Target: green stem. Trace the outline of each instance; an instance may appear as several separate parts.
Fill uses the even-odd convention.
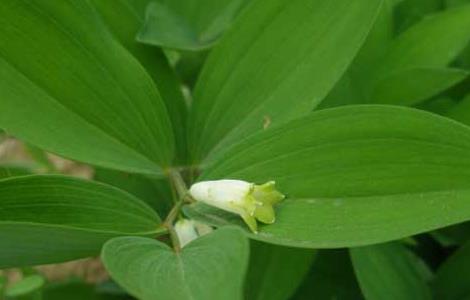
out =
[[[187,187],[180,173],[174,170],[170,170],[168,173],[168,176],[172,185],[176,191],[177,195],[176,199],[175,204],[169,213],[164,222],[164,226],[168,229],[168,232],[174,248],[176,252],[181,252],[181,247],[178,237],[174,229],[173,225],[176,219],[179,217],[181,208],[184,203],[185,198],[188,196],[188,192]]]
[[[169,177],[172,183],[175,188],[178,195],[180,201],[186,197],[188,192],[187,186],[179,172],[174,170],[170,170],[169,173]]]

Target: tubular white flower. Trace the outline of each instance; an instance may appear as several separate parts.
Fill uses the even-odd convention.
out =
[[[191,186],[190,191],[190,195],[196,200],[229,212],[235,213],[241,216],[245,222],[253,232],[257,232],[257,220],[267,224],[272,224],[275,220],[275,215],[273,205],[283,200],[285,196],[275,189],[275,182],[271,181],[262,185],[258,185],[244,181],[238,180],[227,180],[207,181],[200,182]]]
[[[177,235],[181,247],[183,247],[188,244],[192,241],[198,238],[198,234],[196,229],[195,224],[192,220],[185,219],[181,219],[175,223],[174,228]]]

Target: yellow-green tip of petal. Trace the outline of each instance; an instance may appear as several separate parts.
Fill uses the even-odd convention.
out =
[[[275,221],[275,212],[273,206],[283,200],[286,197],[276,189],[274,180],[261,185],[258,185],[244,181],[225,179],[223,180],[209,181],[199,182],[193,185],[190,189],[190,194],[194,199],[227,211],[240,215],[252,232],[257,233],[257,221],[267,224],[273,224]]]

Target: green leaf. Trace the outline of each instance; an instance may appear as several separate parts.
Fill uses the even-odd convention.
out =
[[[250,300],[282,300],[289,299],[298,287],[307,273],[315,256],[316,252],[312,250],[291,248],[272,245],[255,241],[251,241],[250,262],[245,284],[245,299]]]
[[[379,80],[391,74],[406,70],[417,68],[441,68],[447,66],[467,45],[470,40],[470,5],[467,5],[442,12],[426,18],[409,29],[397,37],[394,41],[388,53],[378,66],[377,75]]]
[[[234,18],[244,5],[247,0],[228,0],[224,1],[216,0],[182,0],[178,1],[168,0],[158,0],[160,1],[151,2],[147,8],[145,23],[137,37],[140,42],[163,47],[176,49],[197,51],[210,47],[216,43],[224,31],[230,27]]]
[[[446,68],[413,68],[392,74],[378,82],[374,87],[371,96],[372,102],[386,104],[407,105],[411,106],[442,92],[465,79],[469,73],[463,70]]]
[[[436,299],[449,300],[453,300],[468,299],[470,296],[470,243],[467,242],[465,245],[460,248],[438,267],[435,279],[433,283]]]
[[[427,281],[431,275],[431,271],[427,268],[422,260],[412,253],[402,244],[398,242],[389,243],[357,248],[352,248],[350,251],[354,269],[362,290],[367,300],[408,299],[412,300],[425,299],[432,299],[431,289],[428,285]]]
[[[158,215],[143,202],[124,192],[113,187],[93,182],[60,176],[27,176],[0,180],[0,268],[60,262],[97,254],[105,241],[114,237],[128,235],[154,236],[163,231],[159,226],[160,221]]]
[[[470,220],[470,128],[443,117],[410,108],[372,105],[357,105],[314,112],[310,116],[262,133],[247,139],[216,157],[198,180],[209,180],[227,178],[244,180],[260,184],[275,179],[279,191],[287,195],[286,199],[276,206],[276,223],[261,227],[258,234],[251,237],[272,243],[310,248],[355,246],[388,241]],[[204,221],[220,225],[240,221],[237,216],[198,203],[185,209],[187,213]]]
[[[96,168],[94,174],[94,180],[115,186],[132,194],[144,201],[162,215],[167,215],[172,207],[173,203],[172,199],[173,197],[171,187],[167,178],[159,179],[144,176],[146,175],[128,173],[99,168]]]
[[[32,293],[37,291],[42,288],[45,284],[45,279],[43,276],[35,274],[37,275],[31,275],[24,278],[14,284],[6,289],[5,294],[6,297],[18,297],[25,296]]]
[[[366,92],[370,87],[370,75],[377,67],[377,63],[387,51],[393,39],[394,27],[394,11],[395,5],[394,0],[385,0],[367,38],[349,67],[347,71],[327,96],[320,104],[318,108],[320,109],[350,104],[360,103],[364,102]]]
[[[48,151],[73,159],[114,169],[146,173],[160,173],[160,166],[167,166],[172,159],[174,139],[166,109],[152,80],[139,63],[111,35],[87,1],[77,0],[26,1],[22,0],[14,0],[0,3],[0,39],[9,42],[0,44],[0,88],[2,92],[0,99],[0,126],[10,133]]]
[[[102,17],[111,32],[116,36],[123,46],[137,58],[156,84],[166,107],[173,126],[173,130],[175,134],[179,160],[186,156],[186,138],[185,133],[187,109],[180,87],[180,85],[162,50],[154,47],[150,47],[137,42],[135,36],[144,22],[145,9],[150,0],[92,0],[92,2]]]
[[[333,3],[327,0],[320,0],[313,2],[309,0],[267,0],[252,2],[234,24],[233,28],[228,31],[220,43],[210,54],[197,83],[194,94],[194,104],[190,113],[189,132],[190,151],[194,162],[200,162],[208,155],[266,127],[278,125],[307,114],[320,103],[343,73],[363,42],[372,25],[381,4],[381,0],[339,0]]]
[[[364,103],[374,103],[404,105],[414,105],[440,93],[467,78],[468,72],[462,70],[446,68],[463,50],[470,40],[470,6],[466,6],[439,13],[424,19],[404,32],[394,39],[392,34],[393,24],[392,4],[388,3],[382,9],[369,37],[348,71],[322,105],[323,108],[347,104]]]
[[[103,249],[102,258],[106,267],[113,278],[129,292],[136,297],[143,300],[152,300],[157,299],[168,300],[173,299],[177,300],[192,299],[196,300],[213,299],[241,299],[243,282],[248,260],[249,244],[243,233],[238,228],[222,228],[195,240],[183,248],[180,253],[175,253],[171,248],[159,241],[147,238],[129,237],[116,238],[106,243]]]
[[[305,279],[302,285],[298,290],[292,300],[329,300],[333,299],[344,300],[363,300],[360,289],[356,280],[349,256],[346,250],[321,250],[318,253],[309,274]]]

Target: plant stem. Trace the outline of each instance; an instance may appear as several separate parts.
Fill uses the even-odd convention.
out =
[[[173,207],[166,218],[163,225],[168,229],[168,232],[175,252],[180,252],[181,250],[181,245],[180,245],[178,237],[173,225],[180,212],[180,209],[183,203],[183,201],[179,200]]]
[[[177,252],[181,252],[181,246],[177,235],[174,229],[173,224],[180,214],[180,211],[186,197],[187,197],[188,193],[187,187],[180,173],[174,170],[170,170],[168,173],[168,176],[172,185],[176,191],[177,195],[177,200],[176,198],[175,204],[167,216],[164,222],[164,225],[168,230],[169,235],[173,245],[174,250]]]
[[[182,201],[187,195],[188,190],[186,184],[183,179],[181,175],[178,171],[172,170],[170,170],[168,175],[170,179],[171,182],[175,188],[179,198],[179,201]]]

